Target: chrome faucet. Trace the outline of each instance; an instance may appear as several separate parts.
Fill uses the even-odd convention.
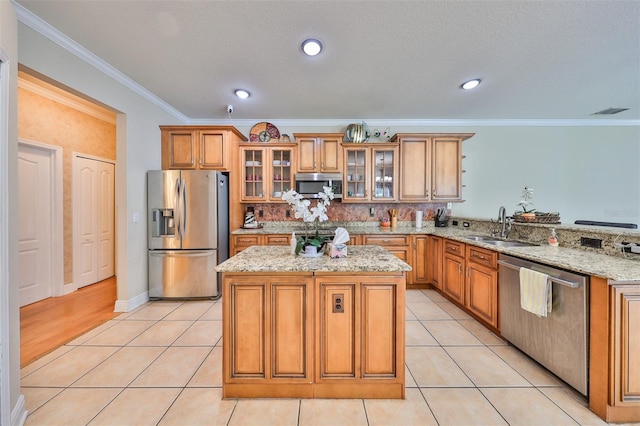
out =
[[[510,219],[506,215],[506,210],[504,206],[499,207],[498,221],[501,225],[501,229],[500,236],[502,238],[507,238],[508,235],[511,229],[511,223]]]

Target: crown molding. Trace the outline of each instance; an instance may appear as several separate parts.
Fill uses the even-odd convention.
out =
[[[27,26],[61,47],[89,64],[114,80],[176,118],[187,123],[190,119],[180,112],[151,92],[79,44],[15,1],[11,0],[14,9],[19,22]]]
[[[23,78],[19,74],[18,83],[18,87],[37,95],[73,109],[116,126],[116,113],[112,112],[100,107],[96,104],[82,99],[75,96],[66,91],[57,88],[46,83],[33,81]]]
[[[590,127],[594,126],[605,127],[626,127],[631,126],[640,127],[640,120],[582,119],[502,119],[482,120],[472,119],[468,120],[462,119],[391,119],[387,120],[379,119],[284,119],[269,118],[242,119],[226,119],[197,119],[187,120],[190,125],[218,125],[251,126],[258,122],[267,121],[275,123],[279,126],[296,127],[326,127],[345,126],[351,123],[359,123],[364,121],[369,127],[387,127],[391,126],[404,127],[485,127]]]

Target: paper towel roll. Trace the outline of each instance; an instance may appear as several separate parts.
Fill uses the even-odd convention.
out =
[[[415,226],[416,228],[420,228],[422,227],[423,211],[416,211],[416,215]]]

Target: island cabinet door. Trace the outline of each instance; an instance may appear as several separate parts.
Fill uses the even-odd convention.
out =
[[[391,379],[400,382],[404,379],[404,279],[388,277],[372,277],[362,276],[350,281],[340,278],[320,277],[316,278],[318,320],[316,328],[317,344],[316,374],[319,383],[337,380],[372,381],[379,380],[386,381]]]
[[[397,377],[397,360],[396,347],[398,339],[397,308],[397,286],[393,283],[372,283],[362,282],[361,287],[362,313],[362,328],[361,369],[363,378]]]
[[[298,382],[310,383],[312,379],[313,356],[312,352],[313,336],[313,324],[310,320],[313,312],[313,297],[310,277],[249,276],[225,277],[223,292],[224,296],[223,303],[224,316],[230,320],[226,322],[223,334],[225,383],[246,383],[259,378],[261,383],[278,382]]]
[[[313,311],[312,296],[309,283],[304,281],[293,282],[289,280],[282,282],[275,281],[271,283],[270,341],[271,363],[272,367],[271,378],[292,378],[311,379],[312,355],[310,344],[313,334],[313,328],[309,316]]]
[[[266,330],[267,308],[266,304],[268,284],[266,280],[255,279],[248,282],[244,280],[240,281],[233,280],[224,296],[229,298],[229,316],[230,320],[227,325],[227,329],[222,334],[228,336],[228,341],[223,342],[225,351],[228,347],[229,353],[228,357],[230,378],[266,378]]]
[[[357,320],[358,316],[356,300],[355,301],[357,282],[334,281],[326,278],[317,285],[318,293],[318,307],[319,317],[317,323],[318,351],[319,359],[317,360],[318,376],[320,380],[330,378],[356,378],[357,364],[357,345],[358,327]]]

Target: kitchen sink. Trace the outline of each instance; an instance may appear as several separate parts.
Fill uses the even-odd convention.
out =
[[[483,236],[466,236],[462,238],[464,238],[473,241],[480,242],[492,245],[499,247],[515,247],[534,246],[535,244],[516,241],[510,241],[498,239],[493,237]]]

